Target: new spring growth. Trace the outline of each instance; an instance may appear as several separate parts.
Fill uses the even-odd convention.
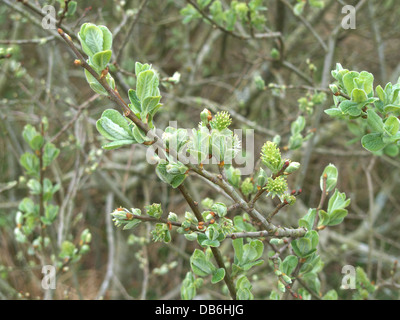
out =
[[[336,96],[340,95],[340,91],[337,85],[335,84],[330,84],[329,87],[333,94]]]
[[[224,111],[221,111],[216,114],[214,118],[210,123],[211,127],[214,129],[220,130],[221,131],[227,128],[232,122],[232,120],[228,112]]]
[[[273,173],[277,173],[282,168],[283,164],[283,162],[281,158],[281,153],[279,149],[276,144],[276,143],[269,141],[267,141],[263,146],[261,152],[261,159],[262,163],[270,169]]]
[[[285,174],[290,174],[296,171],[300,168],[300,163],[298,162],[291,162],[287,168],[285,170]]]
[[[280,196],[283,195],[288,188],[288,185],[285,176],[280,176],[274,179],[273,180],[270,176],[268,179],[265,188],[269,193],[268,195],[270,195],[273,199],[276,195]]]
[[[206,108],[200,113],[200,117],[203,126],[208,126],[211,120],[212,120],[212,116],[211,112],[207,109]]]
[[[254,188],[254,186],[251,178],[247,178],[242,182],[241,189],[242,193],[246,196],[247,196],[253,192]]]
[[[132,229],[141,223],[141,221],[137,219],[134,219],[135,216],[141,216],[141,210],[132,208],[130,212],[128,209],[122,208],[117,208],[110,214],[112,215],[115,226],[119,227],[124,225],[123,230]]]

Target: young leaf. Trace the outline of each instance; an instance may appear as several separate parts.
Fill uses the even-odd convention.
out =
[[[94,55],[94,54],[98,52],[103,51],[103,33],[101,29],[95,25],[91,24],[87,23],[89,24],[85,24],[81,27],[81,31],[78,34],[79,38],[80,38],[83,51],[90,57]]]
[[[96,68],[96,70],[100,72],[105,69],[110,60],[112,55],[112,51],[110,50],[105,50],[107,51],[102,51],[95,54],[94,55],[92,58],[92,60]]]
[[[384,124],[384,129],[387,134],[391,136],[395,135],[399,130],[400,124],[399,120],[394,116],[389,116],[386,120]]]
[[[214,284],[219,282],[224,279],[225,275],[225,269],[223,268],[218,268],[213,274],[211,281]]]
[[[102,31],[103,39],[103,46],[102,50],[104,51],[113,49],[112,48],[112,34],[108,28],[105,26],[101,25],[97,27]]]
[[[132,139],[129,139],[125,140],[118,140],[110,142],[104,145],[102,145],[102,148],[106,150],[110,150],[122,147],[123,146],[132,144],[136,143],[136,141]]]
[[[280,265],[280,270],[287,275],[290,275],[295,269],[298,263],[298,259],[296,256],[292,255],[288,255]]]
[[[56,148],[55,145],[49,142],[45,144],[43,151],[43,166],[46,167],[52,163],[58,156],[60,152],[60,149]]]
[[[383,127],[384,125],[382,119],[374,110],[370,109],[367,112],[367,117],[368,115],[367,122],[372,128],[375,132],[383,132]]]
[[[132,104],[129,105],[136,115],[140,114],[142,110],[141,105],[141,103],[139,99],[136,94],[136,91],[132,89],[131,88],[128,92],[129,100],[130,100]]]
[[[361,89],[356,88],[352,90],[351,97],[352,101],[356,102],[357,103],[361,103],[367,100],[368,99],[367,95],[365,91]]]
[[[24,129],[22,135],[24,139],[29,145],[33,150],[38,150],[43,146],[44,140],[43,136],[38,132],[37,132],[36,128],[29,124],[24,127]]]
[[[147,118],[146,120],[148,114],[154,114],[152,113],[162,105],[159,104],[161,97],[162,96],[152,96],[150,97],[146,97],[143,101],[141,107],[142,108],[140,116],[143,121],[147,122]]]
[[[326,192],[329,192],[333,190],[336,186],[338,175],[338,171],[336,167],[332,164],[328,164],[330,165],[326,166],[320,178],[320,187],[322,192],[323,190],[324,178],[326,174]]]
[[[344,209],[337,209],[330,213],[329,218],[329,222],[325,225],[332,226],[337,225],[341,223],[347,215],[348,214],[348,210]]]
[[[218,202],[216,203],[214,203],[211,208],[211,211],[213,211],[218,214],[219,217],[224,217],[227,213],[227,207],[224,203]]]
[[[308,230],[312,230],[313,228],[314,223],[316,215],[316,209],[312,209],[310,208],[308,212],[304,217],[299,220],[299,226],[302,227],[306,228]]]
[[[364,135],[361,140],[362,146],[366,149],[371,152],[374,152],[382,150],[387,144],[383,141],[381,133],[369,133],[371,134]]]
[[[242,261],[243,253],[243,238],[239,238],[232,241],[232,244],[234,248],[235,256],[235,261],[239,263]]]
[[[137,78],[136,93],[140,101],[144,101],[145,98],[153,96],[158,96],[159,91],[158,89],[159,81],[157,76],[153,70],[149,70],[140,72]]]
[[[196,248],[190,259],[190,264],[193,272],[197,275],[202,276],[206,276],[212,273],[214,269],[210,266],[213,265],[207,260],[205,255],[201,250],[197,249]]]
[[[28,175],[32,175],[37,176],[39,175],[39,160],[36,155],[35,155],[31,153],[24,153],[20,158],[20,163],[24,168],[27,172]]]
[[[164,182],[171,185],[173,188],[177,188],[184,181],[186,177],[186,174],[179,174],[181,173],[175,174],[170,173],[167,171],[167,167],[168,163],[164,160],[157,165],[156,169],[156,173],[159,178]]]

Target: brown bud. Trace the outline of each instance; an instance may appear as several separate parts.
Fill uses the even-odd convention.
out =
[[[133,218],[133,214],[132,214],[129,212],[126,213],[126,217],[129,221],[130,220]]]

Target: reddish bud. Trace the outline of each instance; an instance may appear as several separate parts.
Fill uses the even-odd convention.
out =
[[[131,220],[133,218],[133,214],[129,213],[128,211],[126,214],[126,218],[129,220]]]

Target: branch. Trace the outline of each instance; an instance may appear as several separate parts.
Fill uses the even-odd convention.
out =
[[[226,267],[219,249],[215,247],[211,247],[212,252],[217,263],[219,267],[225,269],[225,275],[224,280],[227,286],[231,296],[233,300],[236,300],[236,290],[233,281],[229,272]],[[198,207],[198,203],[191,197],[186,188],[182,183],[178,188],[181,193],[191,208],[196,217],[198,221],[204,221],[203,217],[200,212]]]
[[[314,230],[318,228],[317,227],[319,219],[319,212],[322,208],[326,198],[327,194],[327,175],[326,172],[323,176],[323,186],[320,201],[318,206],[316,210],[316,214],[313,227]]]
[[[135,115],[133,113],[124,100],[122,99],[117,90],[112,89],[107,82],[105,77],[99,76],[95,70],[88,64],[83,56],[75,46],[71,39],[69,35],[59,28],[58,32],[65,41],[70,48],[74,53],[78,59],[78,64],[88,71],[103,87],[107,91],[109,98],[113,101],[120,107],[124,110],[124,115],[132,121],[136,125],[146,133],[150,132],[150,128],[144,123]]]
[[[319,43],[325,52],[329,51],[327,46],[320,36],[307,20],[305,19],[300,15],[298,15],[294,14],[294,7],[286,0],[279,0],[283,3],[290,9],[294,16],[298,18],[303,24],[313,35]]]
[[[232,200],[236,203],[255,220],[259,222],[263,228],[275,237],[291,237],[296,238],[304,236],[307,230],[304,228],[299,228],[295,229],[284,227],[278,227],[267,221],[264,217],[257,209],[250,207],[248,203],[237,193],[233,186],[228,183],[222,179],[222,176],[217,176],[205,170],[190,164],[189,163],[188,167],[195,172],[200,175],[219,186],[230,196]]]
[[[282,36],[280,32],[275,32],[263,33],[248,35],[242,35],[234,32],[225,28],[217,23],[211,18],[201,9],[200,8],[195,1],[191,0],[186,0],[189,4],[193,6],[202,16],[205,20],[209,21],[213,26],[214,27],[229,35],[230,35],[238,39],[245,40],[258,39],[275,38],[279,37],[278,38]]]

